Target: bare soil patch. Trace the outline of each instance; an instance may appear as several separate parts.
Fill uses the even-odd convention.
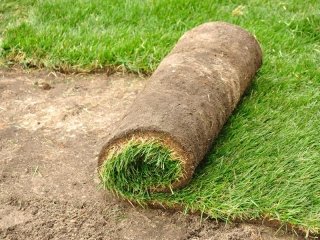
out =
[[[0,74],[0,239],[199,239],[296,239],[295,236],[263,226],[243,224],[226,225],[209,219],[202,219],[198,216],[160,210],[136,208],[127,203],[121,202],[100,188],[96,170],[98,153],[115,123],[119,121],[147,80],[134,75],[116,73],[110,77],[104,74],[86,75],[66,75],[41,71],[26,72],[19,70],[11,70],[1,69]]]

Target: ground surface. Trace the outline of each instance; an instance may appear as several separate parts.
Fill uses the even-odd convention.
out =
[[[267,227],[243,224],[227,225],[207,219],[200,222],[200,217],[174,212],[138,208],[134,208],[130,204],[121,202],[99,188],[96,170],[97,155],[104,142],[104,138],[128,108],[137,94],[144,86],[146,80],[133,75],[116,74],[108,77],[104,74],[68,76],[49,72],[34,72],[28,73],[10,70],[0,70],[0,239],[235,239],[297,239],[291,235],[283,235],[282,231],[276,231]]]
[[[46,0],[39,1],[25,0],[2,0],[0,6],[0,66],[13,66],[17,64],[27,67],[37,67],[67,72],[74,72],[128,69],[135,72],[144,72],[151,73],[184,32],[199,24],[210,21],[225,21],[236,24],[246,29],[256,36],[263,49],[263,65],[249,91],[220,134],[215,146],[202,167],[195,175],[191,183],[187,187],[171,196],[157,196],[157,200],[181,204],[190,209],[206,212],[212,216],[225,219],[236,218],[251,218],[267,217],[297,225],[306,232],[320,233],[320,167],[319,163],[320,101],[320,1],[316,0],[305,1],[289,0],[276,1],[254,0],[247,1],[175,0],[129,0],[125,1],[109,0],[58,0],[54,1]],[[40,110],[24,108],[25,104],[17,108],[14,120],[20,119],[23,129],[34,129],[48,135],[48,125],[60,134],[69,145],[73,142],[67,136],[74,134],[76,139],[82,136],[84,141],[88,140],[83,116],[87,116],[92,126],[104,126],[107,130],[111,123],[99,116],[109,110],[97,105],[101,111],[100,115],[95,112],[90,117],[90,109],[77,100],[78,108],[55,99],[49,100],[41,98],[57,91],[58,87],[38,96],[35,106],[41,106]],[[93,144],[99,148],[106,130],[89,130],[101,141]],[[50,117],[58,109],[50,105],[50,101],[64,106],[62,116]],[[41,144],[35,147],[34,154],[46,147],[51,147],[55,151],[57,147],[41,140]],[[125,103],[120,103],[120,95],[111,112],[120,114]],[[43,171],[41,164],[34,166],[37,173]],[[61,165],[67,173],[74,168]],[[43,118],[38,125],[32,118]],[[88,142],[73,141],[88,147]],[[39,138],[35,136],[35,140],[25,139],[29,144]],[[34,101],[34,92],[29,101]],[[99,95],[108,96],[104,91]],[[42,155],[51,158],[46,152]],[[69,154],[60,153],[62,157]],[[88,149],[80,148],[87,153]],[[73,150],[81,155],[81,151]],[[121,86],[118,90],[122,93]]]

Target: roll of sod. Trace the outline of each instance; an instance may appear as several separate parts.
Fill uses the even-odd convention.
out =
[[[214,140],[239,101],[242,95],[262,63],[262,54],[259,44],[251,34],[237,26],[222,22],[212,22],[203,24],[185,33],[170,53],[165,57],[149,80],[144,90],[140,93],[127,113],[117,124],[116,130],[109,136],[107,142],[100,153],[98,163],[100,176],[104,187],[123,197],[131,198],[136,195],[145,195],[154,192],[170,192],[187,184],[191,179],[196,167],[205,156]]]

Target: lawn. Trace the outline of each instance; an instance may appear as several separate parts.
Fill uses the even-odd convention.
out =
[[[224,128],[207,158],[198,169],[192,181],[187,187],[172,194],[155,194],[144,196],[140,200],[155,200],[169,205],[176,204],[183,205],[186,210],[203,212],[212,217],[229,221],[235,219],[269,218],[292,224],[308,233],[320,233],[320,54],[320,1],[303,1],[297,0],[269,1],[257,0],[247,1],[135,0],[120,1],[112,0],[78,0],[36,1],[24,0],[18,1],[2,0],[0,7],[0,64],[8,66],[15,64],[21,64],[26,67],[43,67],[68,72],[78,71],[85,72],[112,69],[127,69],[134,72],[151,73],[185,31],[203,22],[221,20],[240,25],[254,34],[260,42],[264,52],[264,64],[246,95]]]

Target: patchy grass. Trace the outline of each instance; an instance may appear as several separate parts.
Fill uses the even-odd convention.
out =
[[[70,71],[88,71],[112,67],[122,67],[137,72],[152,72],[161,60],[170,50],[184,31],[206,21],[222,20],[237,24],[247,29],[257,36],[264,50],[264,64],[252,87],[224,129],[207,160],[199,167],[193,180],[187,187],[172,194],[155,194],[143,196],[142,200],[154,200],[170,204],[178,203],[192,210],[198,210],[218,219],[231,220],[235,218],[248,219],[265,217],[296,225],[308,232],[320,233],[320,137],[320,2],[316,0],[299,1],[295,0],[271,1],[260,0],[244,1],[139,0],[133,1],[99,0],[15,1],[3,0],[0,5],[1,28],[0,53],[2,62],[7,65],[18,63],[28,66],[44,67]]]

